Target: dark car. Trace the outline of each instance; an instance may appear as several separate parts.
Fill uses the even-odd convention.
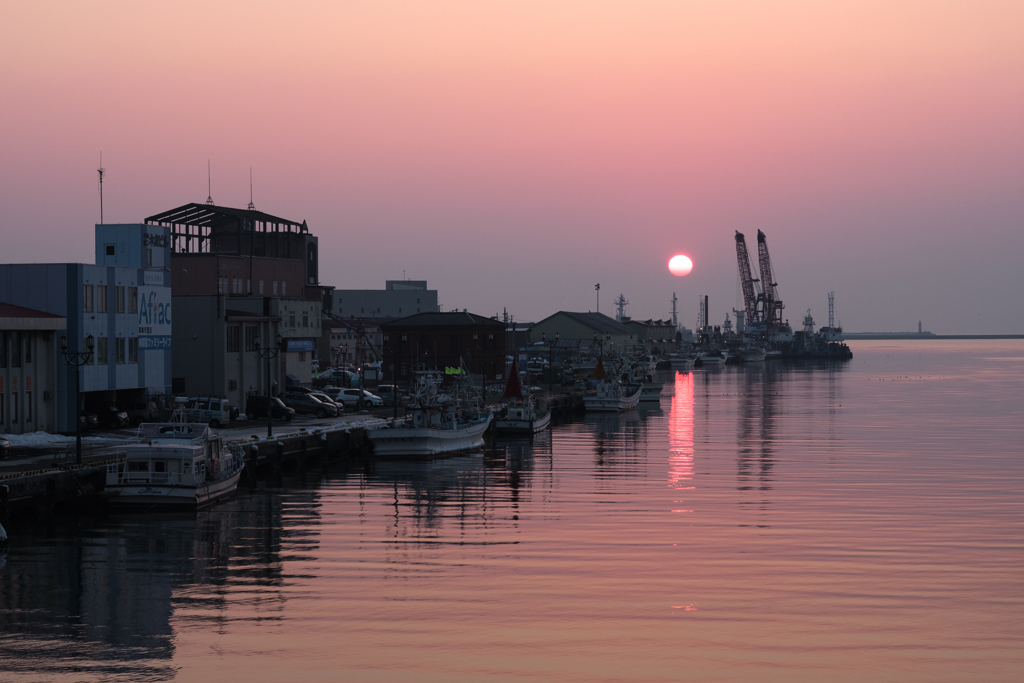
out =
[[[297,414],[307,414],[316,415],[317,418],[334,417],[338,416],[338,410],[333,404],[329,405],[322,402],[310,395],[303,393],[285,393],[281,398],[285,405],[294,409]]]
[[[99,416],[95,413],[86,413],[84,412],[79,414],[79,421],[82,430],[97,428],[99,425]]]
[[[329,394],[322,392],[316,392],[314,393],[308,394],[328,405],[334,405],[337,409],[340,416],[344,411],[344,404],[334,400]]]
[[[10,444],[8,440],[0,437],[0,458],[7,458],[10,454]]]
[[[249,395],[246,400],[246,415],[248,419],[266,418],[267,414],[268,399],[264,396],[256,395]],[[271,410],[271,419],[291,421],[295,417],[296,413],[294,409],[287,406],[278,397],[273,397],[269,399]]]

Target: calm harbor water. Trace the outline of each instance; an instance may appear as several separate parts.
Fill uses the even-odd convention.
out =
[[[532,442],[506,442],[487,452],[425,462],[385,462],[346,472],[308,472],[275,486],[260,486],[198,515],[37,521],[10,519],[11,546],[0,554],[0,681],[613,681],[738,680],[813,681],[1012,681],[1024,673],[1024,403],[1024,342],[1012,341],[856,342],[853,361],[842,365],[780,364],[679,373],[659,409],[579,418]]]

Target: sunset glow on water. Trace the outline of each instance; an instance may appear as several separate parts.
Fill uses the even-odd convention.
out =
[[[846,365],[765,364],[676,374],[658,409],[583,418],[559,425],[533,442],[506,442],[480,453],[426,462],[384,462],[326,474],[318,470],[252,489],[193,518],[156,517],[84,520],[39,529],[37,540],[15,537],[0,567],[0,669],[3,680],[368,680],[372,681],[511,680],[547,681],[658,680],[1013,680],[1024,665],[1019,639],[1024,587],[1020,571],[1024,542],[1019,386],[1024,379],[1021,342],[930,342],[859,342]]]

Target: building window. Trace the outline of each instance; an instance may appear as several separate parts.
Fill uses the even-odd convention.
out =
[[[303,311],[303,327],[305,328],[309,327],[309,317],[308,313],[309,312]]]
[[[83,352],[88,353],[88,357],[85,364],[94,365],[97,363],[97,355],[95,347],[92,352],[88,352],[88,346],[84,337],[81,343],[81,348]],[[95,337],[94,342],[95,344]]]
[[[237,295],[243,293],[242,286],[242,279],[236,278],[232,278],[232,293]]]
[[[229,379],[228,382],[228,391],[232,392],[237,391],[238,386],[237,384],[237,380],[233,379]]]
[[[218,278],[218,294],[228,294],[228,278]]]
[[[115,256],[115,245],[111,244],[105,244],[105,256]]]
[[[296,327],[296,321],[295,312],[293,311],[289,311],[289,326],[293,328]]]
[[[28,422],[32,422],[32,392],[28,390],[25,394],[26,398],[25,421]]]
[[[264,295],[264,281],[260,279],[259,284],[259,295],[262,296]]]
[[[259,350],[256,344],[256,333],[257,329],[256,326],[247,325],[245,328],[245,350],[251,352]]]
[[[95,351],[97,359],[97,363],[100,365],[108,365],[108,337],[98,337],[96,340],[96,346]]]
[[[11,334],[11,367],[16,368],[21,367],[21,335],[18,331]]]
[[[138,314],[138,287],[127,287],[127,312],[133,314]]]
[[[146,257],[147,263],[147,267],[153,267],[153,252],[152,248],[147,248],[147,253]]]
[[[286,281],[282,281],[281,286],[281,288],[282,296],[286,296]]]
[[[90,313],[94,311],[93,302],[93,285],[83,285],[83,294],[84,312]]]
[[[138,362],[138,337],[130,337],[128,340],[128,362],[133,364]]]
[[[115,309],[116,313],[125,313],[125,286],[115,286]]]
[[[229,325],[226,330],[226,352],[238,352],[240,349],[239,345],[240,343],[240,331],[238,325]]]
[[[125,338],[121,337],[115,339],[116,357],[116,364],[124,364],[126,361],[126,349]]]
[[[273,280],[272,285],[272,292],[273,296],[277,296],[278,294],[278,282]]]
[[[107,313],[107,285],[98,285],[96,288],[96,309],[98,313]]]

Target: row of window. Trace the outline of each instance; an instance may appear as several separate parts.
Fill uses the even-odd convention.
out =
[[[20,404],[18,391],[10,393],[10,406],[11,410],[10,421],[15,423],[20,421],[19,412]],[[33,391],[28,391],[23,393],[25,397],[24,414],[24,422],[32,422]],[[4,394],[0,391],[0,424],[4,423],[7,415]]]
[[[238,352],[240,348],[241,325],[228,325],[226,331],[226,352]],[[253,352],[258,350],[256,339],[258,327],[254,325],[245,325],[245,350],[248,352]]]
[[[0,368],[7,367],[9,362],[12,368],[21,367],[22,363],[32,363],[32,355],[31,334],[27,332],[15,332],[8,333],[0,332]]]
[[[223,294],[245,295],[251,293],[251,281],[247,279],[222,277],[218,279],[218,293]],[[278,290],[280,285],[280,296],[286,296],[287,282],[272,281],[272,296],[279,296]],[[265,295],[264,288],[264,281],[260,280],[258,283],[258,292],[260,296]]]
[[[108,313],[108,286],[85,284],[83,288],[83,310],[88,313]],[[138,314],[138,287],[114,286],[114,309],[116,313],[125,313]]]
[[[293,328],[297,328],[296,321],[296,312],[293,310],[289,310],[289,327]],[[302,311],[302,327],[307,328],[310,326],[309,313],[308,311]]]
[[[115,364],[134,364],[138,362],[138,352],[139,348],[138,337],[119,337],[113,339],[113,354],[111,354],[111,346],[109,337],[100,336],[95,338],[94,352],[87,364],[94,365],[108,365],[112,356]]]

